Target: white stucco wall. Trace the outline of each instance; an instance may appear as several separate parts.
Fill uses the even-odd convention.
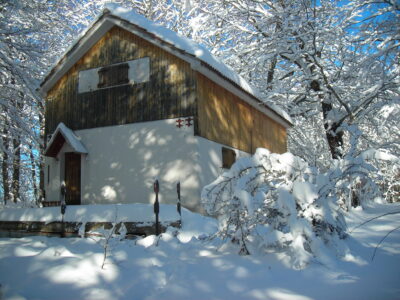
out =
[[[161,203],[175,204],[177,199],[176,182],[181,181],[181,196],[184,207],[203,213],[200,203],[201,188],[212,181],[223,172],[221,152],[222,145],[193,135],[193,126],[176,127],[176,119],[165,120],[80,130],[74,131],[88,151],[87,155],[81,155],[81,204],[136,203],[154,203],[153,183],[156,177],[160,183],[160,193],[159,198]],[[65,144],[56,159],[46,158],[46,164],[50,165],[50,181],[48,185],[45,173],[46,201],[56,201],[60,199],[60,183],[64,178],[64,153],[72,150]],[[238,158],[249,154],[235,150]]]
[[[60,184],[61,180],[60,175],[60,164],[59,159],[55,158],[45,157],[44,183],[45,195],[46,201],[60,201]]]
[[[218,176],[222,174],[226,169],[222,168],[222,147],[228,148],[234,150],[236,154],[236,159],[249,156],[249,154],[245,152],[211,141],[201,137],[195,136],[196,142],[198,167],[200,171],[198,177],[199,177],[201,188],[208,184],[212,182]]]
[[[193,136],[193,126],[180,128],[176,127],[176,119],[106,127],[76,131],[75,133],[80,136],[89,153],[86,158],[85,167],[81,175],[85,179],[82,191],[82,204],[99,203],[154,203],[153,184],[156,177],[160,180],[160,203],[176,203],[177,196],[176,191],[176,182],[181,181],[182,197],[192,198],[193,193],[197,193],[200,184],[197,177],[198,171],[194,162],[195,158],[195,140]],[[193,207],[197,204],[193,200],[187,202],[188,207]]]

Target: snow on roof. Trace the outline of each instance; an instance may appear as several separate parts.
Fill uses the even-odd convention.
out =
[[[56,74],[65,70],[66,60],[71,59],[67,57],[79,48],[78,43],[85,43],[85,39],[86,35],[92,35],[96,32],[91,30],[93,26],[106,15],[115,17],[121,19],[142,29],[152,35],[182,51],[191,56],[196,58],[207,65],[207,67],[213,70],[221,76],[227,79],[255,98],[261,105],[261,103],[270,110],[274,112],[284,120],[291,125],[293,123],[289,115],[282,109],[275,105],[267,104],[261,101],[260,93],[254,88],[242,77],[228,66],[212,55],[210,51],[201,45],[197,44],[191,40],[150,20],[130,9],[119,6],[117,3],[106,3],[104,9],[103,14],[99,15],[87,29],[81,33],[74,43],[70,46],[63,57],[58,60],[54,67],[52,67],[41,84],[41,90],[46,90],[45,85]]]
[[[125,20],[144,29],[148,32],[182,50],[194,56],[204,62],[210,67],[214,69],[228,79],[235,83],[245,91],[258,99],[261,99],[260,93],[247,82],[247,81],[228,66],[212,55],[210,51],[201,45],[200,45],[185,37],[181,36],[177,33],[153,22],[141,15],[130,9],[119,6],[117,3],[107,3],[104,8],[109,11],[110,14]],[[290,116],[282,109],[274,105],[274,106],[269,105],[267,106],[290,123],[292,123]]]
[[[57,127],[48,144],[46,148],[45,153],[49,151],[57,137],[60,134],[64,137],[65,141],[72,147],[74,151],[78,153],[87,154],[88,152],[86,148],[82,143],[79,138],[79,137],[76,136],[72,130],[68,128],[65,124],[61,122]]]
[[[105,9],[109,10],[110,14],[116,16],[125,20],[144,29],[148,32],[153,34],[164,41],[169,43],[178,48],[198,58],[210,66],[214,68],[224,76],[234,82],[247,92],[257,97],[259,97],[258,91],[251,87],[248,82],[229,67],[211,54],[209,50],[187,38],[182,36],[175,32],[151,21],[141,15],[130,9],[124,8],[115,3],[109,3],[105,5]]]

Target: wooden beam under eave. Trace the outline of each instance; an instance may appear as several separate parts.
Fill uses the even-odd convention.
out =
[[[65,142],[65,138],[64,137],[61,133],[57,133],[57,135],[54,140],[48,148],[44,154],[46,156],[55,158],[58,154]]]

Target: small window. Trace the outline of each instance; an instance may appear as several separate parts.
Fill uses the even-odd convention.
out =
[[[125,84],[129,83],[129,64],[127,63],[122,63],[124,64],[120,64],[104,67],[98,70],[99,77],[98,88],[101,88],[113,86]]]
[[[47,184],[51,183],[50,182],[50,165],[48,165],[47,168]]]
[[[228,148],[222,147],[222,167],[227,169],[231,168],[231,167],[236,160],[236,154],[234,150]]]
[[[137,59],[102,67],[89,69],[80,71],[78,77],[78,93],[83,93],[95,91],[100,89],[114,87],[129,84],[133,85],[136,84],[148,82],[150,79],[150,61],[149,56]]]

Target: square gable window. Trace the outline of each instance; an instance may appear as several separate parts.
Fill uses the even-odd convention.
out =
[[[99,77],[98,88],[102,88],[114,86],[119,85],[128,84],[129,82],[129,64],[127,63],[122,63],[101,68],[98,72]]]
[[[102,67],[83,70],[79,71],[78,86],[78,93],[84,93],[99,90],[99,89],[115,87],[123,85],[131,84],[131,85],[148,82],[150,77],[150,60],[148,56],[143,58],[137,59]]]

